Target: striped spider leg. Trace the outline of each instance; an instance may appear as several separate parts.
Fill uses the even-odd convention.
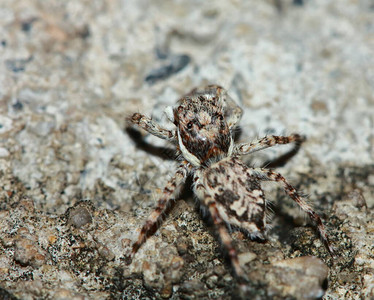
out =
[[[141,246],[146,240],[148,236],[151,231],[161,220],[164,213],[170,205],[172,201],[174,201],[179,194],[190,170],[190,166],[188,162],[184,161],[179,165],[176,171],[175,175],[169,180],[164,188],[162,195],[159,199],[156,206],[145,222],[140,231],[137,241],[133,243],[131,253],[126,258],[127,263],[129,264],[138,250]]]
[[[262,181],[274,181],[282,184],[286,192],[309,216],[315,224],[323,242],[329,252],[333,255],[333,249],[330,244],[321,219],[306,202],[286,180],[282,175],[271,170],[248,167],[240,160],[240,156],[249,154],[275,145],[293,143],[298,146],[305,140],[302,136],[294,134],[287,137],[279,136],[268,136],[251,143],[234,144],[232,134],[242,115],[242,110],[227,94],[223,88],[215,85],[211,85],[199,89],[195,89],[180,99],[175,107],[168,107],[165,111],[168,118],[175,126],[176,130],[168,130],[163,128],[149,118],[137,113],[132,116],[131,122],[158,137],[167,140],[176,146],[176,151],[181,157],[181,162],[174,177],[168,182],[155,208],[141,229],[137,240],[133,243],[131,257],[135,255],[140,246],[144,243],[152,228],[158,223],[170,202],[175,199],[189,174],[193,175],[193,190],[203,206],[207,208],[211,215],[221,240],[228,252],[232,265],[241,287],[245,287],[245,275],[239,262],[237,253],[233,245],[227,226],[232,225],[244,230],[252,237],[263,237],[266,229],[266,202],[261,185]]]

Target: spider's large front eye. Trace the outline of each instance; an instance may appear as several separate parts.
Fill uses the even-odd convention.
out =
[[[218,118],[218,120],[223,121],[224,119],[223,115],[218,113],[216,113],[214,117],[214,118]]]
[[[191,122],[190,121],[187,125],[187,128],[190,129],[193,127],[193,123]]]

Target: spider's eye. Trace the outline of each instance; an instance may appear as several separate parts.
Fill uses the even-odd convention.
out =
[[[187,128],[190,129],[192,128],[193,124],[194,123],[190,122],[187,124]]]
[[[221,121],[225,120],[224,119],[223,115],[222,114],[216,113],[215,118],[217,118]]]

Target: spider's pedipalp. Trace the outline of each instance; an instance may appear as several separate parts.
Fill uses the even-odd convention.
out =
[[[164,111],[165,114],[169,120],[169,121],[173,123],[174,121],[174,114],[172,106],[167,106]]]

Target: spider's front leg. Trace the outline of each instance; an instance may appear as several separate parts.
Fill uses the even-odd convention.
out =
[[[137,125],[151,134],[162,139],[168,140],[168,141],[172,142],[176,142],[176,137],[174,132],[170,130],[166,129],[162,127],[150,118],[146,116],[139,113],[134,113],[130,119],[129,117],[129,121]]]
[[[163,214],[168,207],[171,202],[175,200],[180,191],[182,186],[186,180],[188,174],[190,170],[190,165],[184,160],[178,168],[174,177],[169,180],[164,189],[162,195],[158,201],[157,205],[153,212],[150,215],[142,227],[139,234],[137,241],[133,243],[131,253],[130,255],[126,257],[127,263],[130,264],[132,259],[138,250],[141,246],[146,240],[152,228],[154,228],[161,219]]]
[[[233,155],[237,155],[237,156],[250,154],[254,152],[258,151],[277,145],[285,144],[294,143],[298,146],[305,141],[305,137],[298,134],[293,134],[289,136],[278,136],[270,135],[272,136],[267,136],[256,141],[249,143],[243,143],[239,144],[234,147]]]
[[[336,256],[335,252],[330,242],[324,226],[320,217],[305,200],[301,197],[293,186],[287,182],[287,181],[281,174],[276,172],[272,170],[261,168],[255,168],[253,169],[248,169],[251,171],[248,172],[250,176],[256,177],[260,180],[265,180],[279,182],[283,185],[285,191],[291,199],[295,201],[299,205],[302,210],[308,214],[310,218],[316,225],[321,239],[326,248],[332,257]]]

